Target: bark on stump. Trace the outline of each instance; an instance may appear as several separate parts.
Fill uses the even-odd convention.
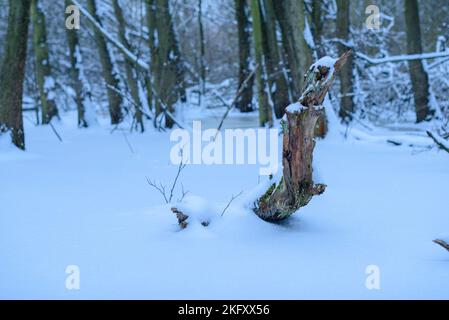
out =
[[[336,74],[346,62],[351,53],[349,50],[337,59],[326,57],[319,60],[310,67],[306,75],[306,87],[298,103],[290,106],[286,109],[286,115],[282,121],[283,135],[283,176],[279,182],[273,184],[257,202],[254,211],[263,220],[274,222],[288,218],[301,207],[306,206],[313,196],[321,194],[325,191],[326,185],[320,184],[314,184],[312,174],[313,170],[312,166],[313,152],[315,144],[314,132],[317,121],[323,114],[323,101],[334,80]]]

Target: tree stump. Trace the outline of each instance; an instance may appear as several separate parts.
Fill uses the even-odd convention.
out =
[[[309,68],[305,78],[306,84],[304,92],[298,102],[287,107],[286,114],[281,122],[283,133],[283,150],[282,154],[283,176],[279,182],[272,184],[262,197],[257,200],[254,211],[261,219],[273,222],[280,221],[289,217],[301,207],[307,205],[313,196],[323,194],[327,185],[319,184],[314,184],[312,175],[313,171],[312,164],[313,157],[315,129],[318,119],[323,115],[324,109],[322,105],[325,97],[335,78],[336,73],[342,68],[352,51],[348,51],[337,59],[326,57],[320,59]]]

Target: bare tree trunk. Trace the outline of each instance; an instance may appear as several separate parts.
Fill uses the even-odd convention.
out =
[[[154,29],[152,29],[157,35],[157,43],[153,40],[154,58],[154,63],[153,76],[155,88],[157,95],[155,98],[159,103],[163,104],[165,109],[170,113],[174,113],[174,105],[178,100],[185,101],[185,93],[184,70],[183,62],[180,54],[179,47],[174,30],[173,21],[168,0],[155,0],[152,10],[149,15],[149,20],[153,17],[154,21],[149,21]],[[165,123],[166,127],[171,128],[174,124],[172,117],[166,117]]]
[[[341,95],[339,115],[343,122],[348,123],[352,120],[353,114],[355,109],[352,95],[353,93],[353,61],[352,56],[350,56],[345,66],[341,71],[340,76],[340,91]],[[337,0],[337,38],[345,41],[349,40],[350,16],[349,14],[350,10],[350,0]],[[340,43],[338,45],[338,53],[341,55],[349,49],[344,45]]]
[[[280,50],[277,38],[276,21],[275,17],[273,0],[262,0],[261,3],[262,8],[261,12],[262,19],[264,55],[265,59],[269,93],[272,99],[274,111],[276,118],[281,118],[285,113],[285,109],[290,102],[289,97],[287,80],[283,71],[281,63]]]
[[[198,17],[199,30],[200,50],[200,86],[201,94],[203,97],[206,91],[206,76],[205,55],[205,41],[203,25],[202,18],[202,0],[198,0],[198,12],[199,10]]]
[[[303,80],[306,71],[312,62],[312,50],[307,44],[304,34],[306,23],[305,10],[303,0],[282,0],[274,6],[275,12],[281,28],[283,43],[284,48],[286,52],[290,73],[293,95],[299,97],[302,91]]]
[[[314,42],[314,55],[318,58],[324,57],[326,55],[325,50],[323,46],[322,39],[322,28],[323,24],[322,13],[322,4],[321,0],[312,0],[312,10],[310,18],[311,22],[310,24]],[[317,137],[324,138],[328,131],[328,122],[325,110],[323,108],[323,116],[319,118],[315,130],[315,136]]]
[[[250,65],[251,61],[251,38],[250,31],[249,10],[247,0],[235,0],[235,6],[238,34],[239,56],[239,79],[238,88],[241,88],[243,84],[251,72]],[[253,111],[252,98],[253,100],[253,89],[254,81],[252,77],[247,83],[236,103],[236,107],[242,112],[249,112]]]
[[[134,103],[135,109],[135,120],[140,132],[144,132],[144,127],[142,113],[142,105],[140,99],[138,85],[137,72],[134,67],[134,66],[129,60],[125,58],[125,68],[127,83],[132,98]],[[118,23],[119,36],[119,40],[124,46],[124,47],[130,51],[133,51],[126,36],[126,22],[123,13],[122,9],[119,4],[117,0],[113,0],[112,2],[114,10]]]
[[[424,68],[421,60],[408,61],[409,70],[413,88],[416,114],[416,121],[419,122],[429,120],[432,115],[429,105],[429,86],[428,75]],[[407,39],[407,44],[408,54],[418,54],[422,53],[421,36],[419,12],[418,4],[417,0],[405,0],[405,16]]]
[[[157,49],[156,37],[157,33],[156,14],[156,5],[155,0],[146,0],[146,18],[147,26],[149,34],[149,41],[148,41],[150,52],[150,57],[151,61],[150,65],[151,71],[151,78],[147,79],[147,90],[152,93],[149,97],[150,101],[150,106],[154,108],[155,115],[154,120],[154,126],[157,127],[157,117],[161,112],[160,100],[153,94],[153,89],[155,92],[155,79],[159,78],[157,65],[159,64],[158,60]]]
[[[264,56],[262,31],[263,32],[259,0],[251,0],[251,11],[253,23],[253,35],[255,51],[256,62],[258,66],[256,73],[257,92],[259,108],[259,121],[261,126],[267,125],[271,127],[273,123],[272,111],[269,102],[267,94],[267,82],[265,77],[266,73],[266,68]]]
[[[90,103],[91,94],[90,89],[86,86],[83,71],[81,66],[82,62],[82,54],[77,30],[66,28],[66,32],[69,50],[70,67],[70,73],[75,93],[75,101],[77,106],[78,120],[78,126],[84,128],[89,126],[88,120],[86,118],[86,108],[91,107]],[[65,6],[67,7],[73,4],[71,0],[65,0]]]
[[[31,0],[24,0],[20,1],[14,0],[9,0],[9,8],[8,27],[6,36],[4,53],[0,69],[0,132],[7,131],[11,132],[12,143],[20,149],[25,149],[25,143],[22,113],[23,85],[25,70],[27,50],[27,44],[30,9]]]
[[[111,54],[108,48],[108,45],[102,33],[96,28],[94,28],[94,32],[100,60],[102,66],[103,76],[105,82],[109,104],[109,109],[111,120],[111,124],[118,124],[123,120],[122,107],[122,96],[118,93],[120,90],[119,85],[120,81],[114,69]],[[88,9],[93,18],[101,25],[101,22],[97,13],[96,0],[87,0]]]
[[[320,58],[326,55],[322,42],[322,30],[323,26],[322,11],[322,0],[312,0],[311,25],[311,29],[314,41],[317,58]]]
[[[287,120],[282,123],[283,131],[283,176],[279,183],[274,183],[258,201],[254,211],[262,219],[268,221],[279,221],[287,218],[300,208],[308,204],[312,197],[323,193],[326,186],[321,184],[314,184],[312,162],[315,143],[314,138],[314,131],[316,123],[322,114],[322,103],[337,73],[346,62],[350,52],[349,50],[336,61],[327,57],[319,60],[309,68],[306,78],[306,88],[298,103],[289,106],[286,110]]]
[[[42,124],[48,124],[53,117],[58,115],[58,111],[55,100],[56,96],[55,91],[55,82],[51,74],[51,66],[49,56],[49,52],[47,40],[46,22],[45,15],[41,8],[37,0],[32,0],[31,5],[31,12],[33,24],[33,49],[35,57],[36,79],[40,95],[40,99],[42,107]]]

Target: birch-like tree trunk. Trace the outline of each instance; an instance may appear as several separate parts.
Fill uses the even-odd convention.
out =
[[[12,143],[20,149],[25,149],[25,139],[24,135],[22,111],[23,88],[27,51],[27,43],[31,0],[25,0],[20,1],[14,0],[9,0],[9,7],[8,26],[5,41],[4,52],[2,58],[0,69],[0,132],[8,131],[11,133]]]
[[[142,112],[142,105],[140,100],[138,80],[136,71],[133,64],[125,57],[125,69],[127,85],[130,91],[131,97],[133,101],[134,105],[134,117],[137,125],[140,132],[144,132],[144,128]],[[114,11],[118,24],[118,30],[119,40],[128,51],[133,51],[129,42],[126,35],[126,22],[124,17],[123,12],[118,0],[112,0]]]
[[[123,118],[122,107],[122,96],[117,92],[120,90],[119,85],[120,81],[113,64],[111,53],[105,38],[101,31],[94,27],[94,34],[102,69],[103,76],[107,92],[111,122],[112,125],[119,124]],[[96,0],[87,0],[87,4],[88,10],[92,17],[96,20],[98,24],[102,25],[97,12]]]
[[[432,115],[431,110],[429,107],[429,85],[428,74],[424,69],[422,60],[413,60],[408,62],[410,76],[412,81],[416,116],[416,121],[419,122],[430,119]],[[419,9],[417,0],[404,0],[405,8],[405,16],[407,39],[407,44],[408,54],[422,54],[421,33],[420,26]]]
[[[31,12],[33,24],[33,49],[35,58],[36,80],[39,93],[42,110],[42,124],[48,124],[52,119],[52,118],[58,115],[58,110],[55,100],[56,96],[55,91],[55,81],[51,73],[51,68],[47,38],[46,19],[39,0],[32,0],[31,5]]]
[[[247,0],[235,0],[235,8],[238,33],[239,61],[238,87],[239,89],[244,85],[245,81],[251,73],[251,35],[250,31],[251,25],[249,19],[249,9]],[[253,89],[254,81],[252,77],[246,83],[246,84],[238,98],[235,106],[242,112],[249,112],[253,111],[252,98],[253,100]]]

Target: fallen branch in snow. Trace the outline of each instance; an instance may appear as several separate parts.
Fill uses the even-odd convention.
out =
[[[435,239],[437,240],[433,240],[433,242],[441,246],[447,250],[449,251],[449,244],[443,240],[439,239]]]
[[[221,217],[222,217],[233,201],[240,196],[243,192],[242,190],[240,193],[235,196],[233,194],[230,200],[226,206],[221,213]]]
[[[231,103],[232,104],[227,105],[227,109],[222,118],[217,129],[216,136],[215,134],[214,140],[214,142],[216,138],[223,125],[223,124],[229,113],[234,107],[237,101],[243,92],[248,83],[254,75],[259,66],[260,65],[256,65],[254,69],[252,71],[244,81],[238,90],[236,95]],[[225,102],[224,99],[222,102],[226,103]]]
[[[441,140],[436,135],[429,131],[427,131],[427,135],[432,139],[439,148],[449,153],[449,146],[445,145],[445,143]]]
[[[280,221],[289,217],[300,208],[307,205],[313,196],[322,194],[327,186],[323,184],[315,184],[313,180],[313,152],[315,144],[315,127],[319,118],[323,116],[323,102],[338,72],[346,62],[352,51],[348,51],[336,60],[326,56],[320,59],[310,67],[306,75],[306,86],[298,102],[287,107],[285,116],[282,121],[283,141],[282,163],[283,167],[283,175],[280,181],[272,184],[264,194],[257,200],[254,211],[261,219],[272,222]]]

